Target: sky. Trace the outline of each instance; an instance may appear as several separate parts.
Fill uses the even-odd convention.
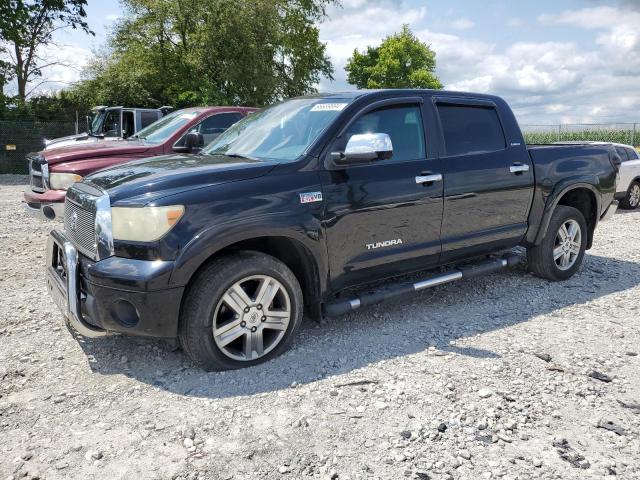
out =
[[[339,6],[330,6],[328,19],[319,25],[321,41],[325,43],[335,69],[334,81],[323,79],[318,86],[322,92],[354,88],[347,84],[344,66],[354,50],[377,45],[387,36],[400,30],[407,23],[416,35],[436,52],[437,73],[447,89],[490,93],[502,96],[511,104],[521,124],[640,122],[640,0],[345,0]],[[47,73],[55,81],[41,88],[59,88],[78,79],[80,67],[86,63],[94,50],[105,43],[110,25],[123,13],[118,0],[89,0],[88,22],[97,35],[91,38],[80,32],[60,32],[49,55],[65,59],[77,67],[58,67]]]

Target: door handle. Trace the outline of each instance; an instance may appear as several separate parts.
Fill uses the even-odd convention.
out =
[[[439,174],[432,174],[416,176],[415,179],[416,184],[424,184],[442,181],[442,178],[443,180],[442,174],[437,173]]]
[[[528,172],[530,168],[528,165],[524,164],[514,164],[509,167],[511,173],[515,174],[519,174],[524,172]]]

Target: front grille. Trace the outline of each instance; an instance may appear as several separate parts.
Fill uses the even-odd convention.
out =
[[[68,197],[65,200],[65,231],[70,240],[75,244],[82,253],[91,257],[95,257],[96,249],[95,218],[96,218],[95,210],[90,210],[80,206],[72,201]]]

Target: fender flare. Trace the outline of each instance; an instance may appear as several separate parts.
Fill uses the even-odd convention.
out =
[[[592,183],[584,182],[579,182],[566,185],[560,184],[556,186],[547,199],[545,206],[543,215],[534,241],[534,245],[539,245],[545,236],[552,216],[560,200],[569,192],[576,189],[584,188],[592,192],[596,203],[596,209],[595,222],[592,228],[595,228],[600,217],[601,205],[601,198],[600,193],[596,187]]]
[[[320,222],[313,217],[308,217],[305,226],[293,222],[289,212],[281,212],[252,220],[252,225],[247,225],[246,219],[218,224],[198,233],[181,250],[175,261],[173,271],[169,280],[171,286],[183,286],[187,285],[197,270],[213,256],[222,250],[239,242],[267,237],[279,237],[284,238],[302,246],[307,255],[306,261],[311,263],[315,271],[311,273],[315,279],[314,283],[318,288],[318,295],[325,291],[328,274],[328,262],[326,256],[326,248]]]

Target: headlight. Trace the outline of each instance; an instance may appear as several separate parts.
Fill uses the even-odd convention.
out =
[[[75,174],[67,173],[51,173],[50,175],[49,182],[51,189],[58,190],[67,190],[72,184],[77,182],[82,181],[83,177],[79,175]]]
[[[123,207],[112,207],[111,211],[113,236],[114,240],[124,240],[144,242],[151,242],[157,240],[170,231],[173,226],[177,223],[184,213],[184,206],[180,205],[172,206],[146,207],[139,208]]]

